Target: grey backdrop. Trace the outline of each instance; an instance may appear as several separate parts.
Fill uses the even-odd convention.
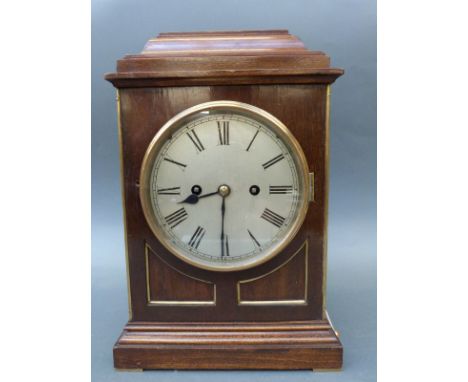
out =
[[[154,1],[148,0],[93,0],[92,5],[92,375],[94,381],[217,381],[221,379],[241,381],[282,381],[286,379],[301,381],[374,381],[376,377],[376,5],[374,0],[259,0],[255,1],[241,0]],[[324,51],[332,57],[332,65],[346,69],[345,74],[332,87],[331,128],[331,181],[329,229],[328,309],[345,347],[343,370],[339,373],[285,372],[218,372],[156,371],[137,373],[114,372],[112,361],[112,347],[128,317],[118,150],[114,88],[102,78],[104,73],[114,70],[116,60],[128,53],[138,53],[146,41],[160,32],[243,29],[276,29],[283,28],[300,37],[309,48]]]

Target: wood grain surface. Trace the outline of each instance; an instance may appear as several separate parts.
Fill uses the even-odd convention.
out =
[[[340,369],[342,365],[342,346],[327,320],[319,320],[299,323],[295,322],[267,323],[260,325],[256,323],[228,324],[223,325],[216,323],[194,324],[187,323],[176,325],[172,324],[148,323],[128,324],[114,349],[114,361],[116,368],[127,369],[135,368],[142,369],[267,369],[275,370],[288,369]]]

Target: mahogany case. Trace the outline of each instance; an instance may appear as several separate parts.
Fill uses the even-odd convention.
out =
[[[130,319],[114,348],[114,367],[121,369],[338,369],[342,366],[342,346],[329,320],[325,306],[328,184],[329,118],[330,86],[344,71],[331,67],[328,56],[321,52],[307,50],[299,39],[282,30],[268,31],[164,33],[148,41],[141,54],[126,56],[117,62],[117,71],[104,77],[118,89],[118,112],[127,260]],[[183,262],[167,251],[152,233],[144,217],[139,196],[139,178],[143,157],[150,142],[161,127],[176,114],[194,105],[215,100],[229,100],[247,103],[265,110],[283,122],[301,144],[313,177],[314,196],[301,229],[284,251],[268,262],[247,270],[231,272],[217,272],[200,269]]]

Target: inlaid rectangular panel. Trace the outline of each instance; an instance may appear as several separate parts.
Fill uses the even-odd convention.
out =
[[[178,271],[165,262],[146,244],[145,251],[146,263],[147,299],[148,305],[214,305],[216,302],[216,285],[210,282],[194,278]]]
[[[308,247],[307,240],[294,255],[284,263],[270,272],[255,278],[238,282],[237,287],[238,303],[241,305],[286,305],[307,304]]]

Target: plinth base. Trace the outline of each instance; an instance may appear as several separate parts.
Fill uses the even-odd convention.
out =
[[[340,369],[342,365],[343,349],[335,331],[328,320],[317,320],[300,322],[250,323],[163,323],[129,322],[114,347],[114,366],[118,369],[273,369],[279,370],[296,369]]]

